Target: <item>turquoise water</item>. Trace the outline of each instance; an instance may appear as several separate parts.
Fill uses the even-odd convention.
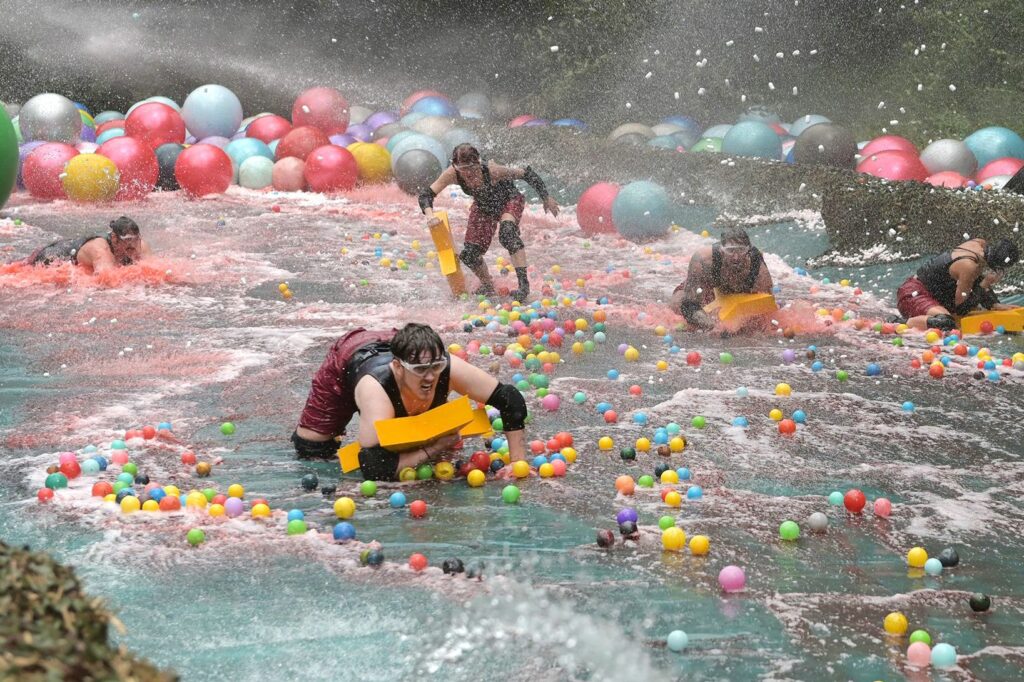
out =
[[[783,322],[803,329],[792,341],[776,335],[724,339],[678,333],[663,302],[684,274],[686,255],[702,241],[685,230],[646,251],[605,238],[583,240],[569,215],[555,223],[530,212],[523,226],[537,285],[556,263],[562,280],[591,275],[587,296],[610,296],[608,341],[580,358],[565,347],[551,389],[564,398],[558,413],[544,413],[533,396],[530,438],[571,430],[580,456],[566,478],[523,482],[520,506],[502,504],[500,482],[473,490],[460,481],[404,485],[407,497],[428,502],[428,517],[417,521],[387,505],[388,486],[370,501],[358,496],[358,478],[342,479],[338,492],[356,498],[358,541],[381,541],[388,562],[379,571],[358,566],[359,545],[331,543],[332,500],[300,489],[299,478],[313,470],[326,482],[338,476],[336,464],[295,462],[288,439],[314,372],[331,340],[354,325],[393,326],[414,318],[435,324],[448,342],[506,343],[505,332],[462,332],[461,317],[476,310],[471,303],[449,303],[438,277],[411,248],[413,239],[424,240],[413,203],[395,193],[353,196],[351,202],[233,192],[227,198],[194,202],[156,195],[135,216],[162,259],[148,273],[131,273],[114,289],[90,280],[35,281],[0,273],[0,443],[0,539],[51,551],[77,568],[90,591],[104,597],[126,625],[125,645],[188,679],[483,679],[925,679],[905,666],[905,641],[885,637],[881,619],[894,609],[961,653],[957,669],[930,679],[1013,679],[1024,658],[1020,495],[1024,472],[1015,424],[1022,419],[1021,373],[1009,369],[999,383],[977,380],[957,361],[940,382],[908,367],[926,343],[914,334],[900,350],[886,336],[818,322],[814,309],[841,307],[874,318],[891,312],[891,292],[916,264],[825,270],[801,278],[791,270],[827,247],[824,235],[791,223],[751,229],[791,307]],[[109,445],[124,429],[170,420],[179,443],[131,443],[132,458],[155,482],[222,489],[236,481],[277,510],[302,509],[315,533],[289,538],[284,519],[217,521],[195,513],[125,516],[73,490],[44,507],[34,500],[45,471],[61,451]],[[672,420],[681,424],[689,446],[671,462],[690,467],[705,497],[672,510],[654,489],[616,498],[614,478],[653,472],[658,455],[623,463],[614,452]],[[26,226],[1,232],[15,253],[104,218],[95,208],[15,203]],[[827,504],[827,493],[852,487],[894,501],[891,519],[849,516]],[[687,533],[711,537],[707,558],[661,551],[656,523],[670,513]],[[615,528],[615,513],[628,505],[637,508],[646,538],[605,551],[593,544],[596,528]],[[423,552],[434,567],[450,556],[486,562],[483,582],[404,568],[412,552]],[[907,570],[904,556],[918,544],[933,554],[954,545],[963,562],[937,578]],[[773,408],[806,410],[808,422],[794,438],[781,439],[767,414]],[[724,596],[715,576],[731,562],[747,572],[746,591]],[[179,461],[185,448],[218,465],[203,481]],[[1000,358],[1024,350],[1019,337],[989,337],[985,342]],[[986,615],[971,614],[966,596],[977,589],[992,594],[996,607]],[[687,631],[691,643],[682,655],[664,649],[664,637],[675,628]],[[805,530],[797,543],[780,542],[777,528],[785,518],[799,521]],[[410,261],[410,269],[391,271],[377,265],[375,250]],[[812,534],[804,521],[815,510],[829,514],[829,532]],[[651,330],[666,324],[684,351],[673,355]],[[615,348],[625,341],[642,350],[639,364],[625,363]],[[852,279],[866,294],[829,284],[810,290],[823,277]],[[190,527],[204,527],[208,542],[193,550],[183,538]],[[611,401],[621,421],[607,426],[593,408]],[[812,373],[803,350],[813,343],[826,369]],[[704,356],[700,368],[686,367],[685,354],[695,349]],[[603,434],[617,441],[612,455],[596,448]],[[794,388],[789,399],[772,395],[782,380]],[[276,289],[284,280],[296,294],[286,303]],[[783,366],[781,351],[796,349],[799,362]],[[882,377],[864,376],[869,361],[882,364]],[[638,409],[649,414],[651,427],[631,423]],[[751,420],[745,431],[729,425],[738,414]],[[225,419],[238,427],[232,438],[219,433]],[[698,413],[708,418],[705,430],[689,426]],[[726,349],[736,357],[732,366],[716,362]],[[838,367],[852,376],[842,385],[832,377]],[[581,407],[570,400],[577,389],[589,397]],[[604,377],[613,366],[623,373],[616,383]],[[634,382],[644,388],[640,399],[627,394]]]

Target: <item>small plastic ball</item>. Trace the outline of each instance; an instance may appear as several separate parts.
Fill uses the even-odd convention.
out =
[[[959,556],[956,550],[952,548],[944,548],[939,554],[937,558],[941,563],[943,567],[956,567],[959,563]]]
[[[931,576],[936,576],[941,574],[943,569],[943,565],[938,559],[933,557],[928,559],[925,563],[924,567],[925,573]]]
[[[775,395],[786,397],[791,395],[792,390],[789,384],[785,383],[778,383],[775,388]]]
[[[680,652],[688,645],[688,637],[685,632],[679,630],[675,630],[668,635],[666,641],[668,648],[674,652]]]
[[[658,522],[659,528],[663,531],[676,525],[675,518],[669,515],[665,515],[660,517]]]
[[[849,376],[848,372],[845,370],[837,370],[835,374],[836,379],[841,382],[845,382],[848,380]]]
[[[192,452],[184,452],[181,456],[181,461],[184,465],[189,466],[195,465],[197,460],[196,455]]]
[[[228,487],[228,496],[231,497],[240,499],[244,497],[244,487],[239,484],[233,484]]]
[[[287,522],[287,535],[300,535],[307,532],[307,523],[302,519],[294,519]]]
[[[646,452],[650,450],[651,444],[650,440],[642,437],[636,440],[635,446],[635,450],[643,452]]]
[[[781,539],[788,541],[793,541],[798,539],[800,535],[800,529],[798,524],[791,520],[787,520],[780,525],[779,532]]]
[[[674,470],[668,469],[661,473],[660,477],[660,481],[662,484],[673,485],[679,483],[678,477],[678,473]]]
[[[637,486],[644,488],[652,488],[654,485],[654,478],[649,475],[644,475],[639,477],[637,481]]]
[[[892,635],[900,636],[906,633],[908,626],[907,618],[901,612],[891,612],[885,617],[883,625],[886,632]]]
[[[667,505],[671,507],[678,507],[681,505],[682,497],[678,492],[674,491],[669,491],[665,496],[664,500]]]
[[[201,544],[205,541],[205,534],[203,530],[196,528],[188,530],[187,536],[187,540],[189,544],[195,547]]]
[[[812,531],[820,532],[828,528],[828,518],[823,512],[813,512],[808,519],[808,524]]]
[[[230,422],[225,422],[220,425],[220,430],[223,435],[230,435],[234,434],[236,429],[234,424]]]
[[[205,477],[209,476],[212,470],[212,466],[207,462],[198,462],[195,467],[196,474],[200,477]]]
[[[466,570],[461,559],[455,558],[450,558],[443,561],[442,568],[445,575],[453,575],[457,573],[462,573]]]
[[[698,429],[702,429],[706,427],[706,418],[700,415],[696,415],[691,420],[691,427]]]
[[[530,468],[527,462],[520,460],[512,463],[512,473],[515,478],[520,479],[528,477],[530,473]]]
[[[605,548],[613,546],[615,542],[615,537],[612,531],[605,529],[601,529],[597,531],[597,542],[598,546]]]
[[[406,504],[406,497],[404,493],[398,491],[391,494],[389,498],[389,503],[392,508],[403,508]]]
[[[360,490],[361,494],[365,497],[372,497],[376,495],[377,489],[377,484],[373,481],[368,480],[361,483]]]
[[[742,568],[734,565],[729,565],[721,569],[718,577],[719,583],[722,589],[727,592],[736,592],[742,590],[745,585],[745,574]]]
[[[416,480],[416,470],[411,467],[405,467],[400,470],[399,475],[399,480],[402,482],[411,482]]]
[[[614,442],[612,438],[607,436],[602,436],[599,440],[598,444],[600,449],[604,451],[611,450],[614,446]]]
[[[783,435],[793,435],[796,431],[796,422],[791,419],[782,419],[777,426],[779,433]]]
[[[829,503],[834,506],[838,506],[844,504],[844,496],[840,491],[834,491],[828,495],[828,499]]]
[[[506,485],[502,491],[502,499],[507,504],[516,504],[520,501],[521,491],[517,486],[513,485]]]
[[[631,461],[636,459],[636,449],[629,447],[620,449],[620,458],[625,461]]]
[[[410,517],[415,518],[423,518],[427,513],[427,505],[425,501],[421,500],[416,500],[409,504]]]
[[[907,563],[910,568],[923,568],[928,559],[927,551],[920,547],[914,547],[907,553]]]
[[[909,643],[922,642],[930,647],[932,640],[928,632],[924,630],[916,630],[911,633],[908,639]]]
[[[721,364],[733,364],[734,358],[732,354],[728,352],[723,352],[719,354],[719,359]]]
[[[703,492],[701,487],[696,485],[691,485],[687,490],[687,499],[692,501],[701,500],[703,496]]]
[[[891,511],[891,502],[886,498],[879,498],[875,500],[873,508],[875,515],[884,518],[890,517]]]
[[[303,476],[301,480],[301,485],[304,490],[309,491],[316,490],[319,484],[319,480],[316,473],[308,473]]]
[[[409,559],[409,565],[414,571],[419,572],[424,570],[428,565],[428,561],[426,557],[419,553],[413,553]]]
[[[774,421],[778,422],[782,420],[784,416],[782,411],[776,408],[769,411],[769,417]]]
[[[624,495],[632,495],[635,490],[635,482],[631,475],[620,475],[615,482],[615,486],[617,491]]]
[[[355,501],[347,497],[337,498],[333,505],[334,512],[339,519],[349,519],[354,515],[356,508]]]
[[[857,514],[862,511],[866,503],[866,497],[859,489],[851,489],[843,496],[843,504],[849,512]]]
[[[937,643],[931,650],[931,663],[933,667],[943,669],[952,667],[956,665],[957,653],[955,648],[951,645],[947,643]]]
[[[467,475],[467,482],[470,487],[480,487],[484,485],[486,481],[486,475],[481,471],[477,469],[472,469]],[[513,463],[513,472],[515,472],[516,466],[519,462]]]
[[[989,596],[982,593],[973,593],[969,599],[970,608],[975,612],[986,612],[991,606],[991,599]]]
[[[673,526],[662,531],[661,541],[665,550],[672,551],[679,551],[685,546],[686,540],[685,532],[680,528]]]
[[[928,643],[921,641],[917,641],[910,644],[907,650],[907,661],[909,665],[919,668],[925,668],[930,664],[931,658],[931,650]]]
[[[336,541],[345,541],[353,539],[356,537],[356,532],[354,527],[351,523],[345,522],[338,522],[333,529],[333,536]]]
[[[697,535],[690,538],[689,546],[691,553],[695,556],[703,556],[708,554],[710,545],[708,537],[703,535]]]
[[[677,436],[672,438],[669,442],[669,448],[671,452],[682,452],[686,446],[686,439],[680,436]]]

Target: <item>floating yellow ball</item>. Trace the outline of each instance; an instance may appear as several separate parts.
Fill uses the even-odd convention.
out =
[[[891,612],[884,618],[884,629],[888,634],[900,636],[905,634],[908,628],[908,622],[906,617],[901,612]]]
[[[355,501],[347,497],[343,497],[336,500],[333,506],[336,516],[341,519],[346,519],[350,518],[354,515],[356,508]]]
[[[110,159],[95,153],[86,153],[75,156],[68,162],[62,175],[62,183],[68,197],[77,201],[111,201],[118,190],[119,174],[117,167]]]
[[[636,451],[646,452],[650,450],[651,444],[649,438],[642,437],[636,440],[635,447]]]
[[[709,551],[709,545],[710,545],[708,537],[703,535],[697,535],[692,537],[689,543],[689,547],[692,554],[696,556],[705,556]]]
[[[674,470],[669,469],[663,472],[660,477],[660,482],[663,484],[677,484],[679,481],[678,473]]]
[[[777,408],[770,411],[769,416],[772,420],[777,422],[783,420],[783,412]]]
[[[614,446],[614,442],[612,438],[607,436],[602,436],[599,440],[598,444],[600,449],[604,451],[611,450]]]
[[[472,469],[467,475],[467,482],[470,487],[480,487],[484,485],[486,481],[486,475],[478,469]]]
[[[584,352],[584,346],[582,342],[573,342],[572,348],[572,352],[577,355],[582,355]]]
[[[120,504],[122,512],[127,514],[137,512],[142,507],[139,499],[132,495],[130,495],[123,498]]]
[[[112,493],[111,493],[103,497],[105,502],[116,502],[116,494]]]
[[[243,498],[244,494],[244,488],[242,485],[235,483],[237,484],[231,484],[228,488],[228,497]]]
[[[173,485],[168,485],[163,487],[164,493],[169,496],[180,497],[180,491],[178,487]]]
[[[416,481],[417,477],[416,470],[411,467],[406,467],[399,471],[399,480],[402,482],[409,482]]]
[[[933,330],[931,330],[926,333],[925,338],[926,342],[932,344],[938,343],[941,337],[938,333]]]
[[[928,554],[922,547],[914,547],[907,553],[907,565],[913,568],[923,568],[928,559]]]
[[[554,476],[554,469],[551,463],[544,463],[538,468],[538,472],[541,478],[549,478]]]
[[[625,360],[630,362],[634,362],[639,360],[640,354],[638,350],[634,347],[629,347],[625,352]]]
[[[575,462],[577,458],[577,453],[575,449],[571,447],[566,447],[561,449],[561,454],[566,458],[567,462],[571,464]]]
[[[686,446],[686,440],[681,436],[676,436],[671,439],[669,443],[670,450],[673,452],[680,452],[684,450]]]
[[[205,495],[198,491],[191,491],[186,497],[186,508],[193,508],[202,509],[206,508],[208,501]]]
[[[664,337],[667,332],[664,326],[659,325],[655,327],[654,334],[659,337]]]
[[[686,536],[684,531],[678,527],[674,526],[666,529],[662,532],[662,542],[664,549],[671,551],[679,551],[686,545]]]
[[[515,477],[519,479],[526,478],[530,472],[529,464],[524,460],[518,460],[512,464],[512,472]]]
[[[450,462],[442,461],[434,465],[434,473],[435,477],[441,480],[451,480],[454,476],[454,467]]]
[[[788,383],[778,383],[775,388],[775,394],[779,396],[790,396],[792,389]]]
[[[674,491],[669,491],[666,495],[664,500],[667,505],[671,507],[678,507],[681,505],[682,497],[678,492]]]
[[[159,503],[155,500],[150,499],[142,504],[142,511],[149,512],[159,512]]]
[[[265,504],[260,503],[253,506],[251,513],[252,518],[265,518],[270,517],[271,513],[269,506]]]
[[[656,367],[658,371],[667,371],[669,364],[664,360],[660,360],[656,363]]]
[[[225,515],[225,508],[220,504],[211,504],[208,510],[209,515],[212,517],[219,517]]]

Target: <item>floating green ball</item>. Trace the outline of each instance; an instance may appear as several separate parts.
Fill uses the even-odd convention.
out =
[[[573,397],[573,399],[576,404],[580,404],[584,403],[587,399],[585,393],[581,392],[576,392]]]
[[[843,382],[847,381],[849,376],[847,370],[837,370],[835,376],[838,381]]]
[[[514,485],[508,485],[503,488],[502,495],[503,501],[507,504],[517,504],[519,501],[521,493],[520,489]]]
[[[375,482],[370,480],[367,480],[362,483],[360,487],[361,494],[365,497],[372,497],[376,494],[377,490],[377,486]]]
[[[504,428],[503,425],[503,421],[500,417],[493,420],[491,424],[493,431],[498,432],[503,432]]]
[[[287,535],[300,535],[307,532],[307,526],[305,521],[301,519],[294,519],[289,521],[287,527]]]
[[[590,340],[586,340],[583,345],[585,352],[593,352],[596,346],[594,341]]]
[[[132,485],[134,482],[134,477],[131,473],[123,472],[117,475],[116,481],[124,484],[128,486]]]
[[[122,472],[127,473],[134,477],[138,473],[138,469],[137,465],[133,462],[126,462],[122,468]]]
[[[213,498],[217,495],[217,491],[212,488],[206,488],[201,491],[208,503],[212,502]]]
[[[433,470],[432,466],[428,463],[424,463],[417,468],[416,473],[417,480],[430,480],[433,476]]]
[[[368,280],[364,278],[365,279],[360,279],[359,284],[361,286],[368,286],[369,284]]]
[[[536,394],[538,398],[542,398],[549,394],[549,392],[548,388],[538,388],[536,392]]]
[[[901,347],[904,346],[904,341],[902,337],[897,337],[893,339],[892,344],[897,347]]]
[[[525,392],[531,390],[531,385],[526,379],[522,379],[516,383],[516,388],[521,392]]]
[[[223,435],[231,435],[235,433],[235,425],[230,422],[225,422],[220,425],[220,430]]]
[[[486,356],[491,354],[491,350],[489,346],[483,345],[479,348],[479,351],[480,355]]]
[[[112,487],[113,492],[117,493],[126,488],[132,485],[123,481],[115,481]],[[66,487],[66,483],[61,487]],[[49,485],[46,487],[50,487]]]
[[[720,363],[725,364],[732,364],[734,359],[732,354],[727,352],[723,352],[719,354]]]
[[[205,535],[204,531],[198,528],[193,528],[187,532],[187,540],[189,544],[195,547],[201,544],[205,541]]]
[[[112,441],[111,446],[111,450],[122,450],[126,449],[126,445],[124,440],[119,439]]]
[[[791,520],[787,520],[780,525],[779,534],[782,539],[788,541],[793,541],[798,539],[800,535],[800,529],[798,524]]]
[[[669,515],[665,515],[660,518],[658,523],[660,530],[665,530],[672,527],[676,525],[675,518]]]
[[[643,488],[652,488],[654,485],[654,480],[653,476],[649,475],[643,475],[637,480],[637,485]]]
[[[844,503],[844,494],[838,491],[834,491],[828,495],[828,499],[829,503],[834,506],[842,506]]]
[[[698,429],[703,429],[706,425],[706,417],[698,415],[693,417],[691,421],[691,426]]]
[[[628,461],[635,460],[637,455],[635,449],[631,447],[625,447],[620,450],[620,456],[622,460]]]
[[[596,322],[592,328],[594,332],[606,332],[606,327],[605,323],[601,322]]]
[[[56,471],[55,473],[48,475],[44,484],[46,488],[53,490],[66,488],[68,484],[68,480],[64,474]]]
[[[909,635],[909,643],[912,644],[916,642],[922,642],[930,646],[932,642],[932,640],[928,632],[924,630],[916,630]]]

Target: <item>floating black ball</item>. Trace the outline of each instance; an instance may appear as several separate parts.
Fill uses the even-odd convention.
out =
[[[597,532],[597,543],[599,547],[605,548],[613,546],[615,542],[615,537],[612,531],[605,529],[599,529]]]
[[[325,485],[321,487],[321,492],[325,497],[333,495],[336,491],[336,485]]]
[[[456,558],[450,558],[443,561],[442,565],[442,569],[445,574],[450,574],[463,573],[465,569],[462,559]]]
[[[138,474],[135,478],[135,484],[140,485],[146,486],[150,481],[149,475],[144,474]]]
[[[638,529],[636,523],[632,521],[626,521],[619,525],[620,534],[624,537],[630,537],[635,535],[638,533]]]
[[[971,609],[975,612],[986,612],[991,606],[991,599],[989,596],[982,593],[975,593],[970,596],[969,602]]]
[[[314,473],[310,473],[303,476],[301,480],[301,485],[305,491],[313,491],[318,487],[319,483],[318,476]]]
[[[941,551],[937,557],[944,568],[947,568],[957,566],[959,562],[959,558],[958,554],[954,548],[946,548]]]
[[[622,460],[626,461],[630,461],[635,460],[637,455],[635,449],[631,447],[627,447],[620,450],[620,456]]]

